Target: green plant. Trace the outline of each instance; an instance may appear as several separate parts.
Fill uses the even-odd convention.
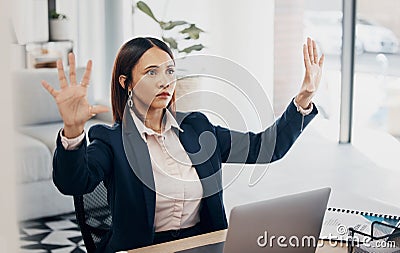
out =
[[[62,20],[67,19],[67,16],[64,14],[58,13],[54,10],[52,10],[51,12],[50,10],[49,17],[51,19],[57,19]]]
[[[189,41],[192,40],[194,41],[200,39],[200,33],[203,33],[204,31],[195,25],[195,24],[180,20],[181,21],[171,21],[165,22],[160,20],[155,17],[152,11],[148,5],[142,1],[137,1],[136,7],[141,11],[157,22],[163,32],[163,36],[162,37],[163,41],[169,45],[171,49],[175,50],[179,53],[184,53],[188,54],[194,51],[201,51],[205,46],[201,44],[194,44],[188,47],[181,49],[179,48],[178,44],[181,40],[175,37],[164,37],[165,31],[173,30],[179,29],[178,33],[183,35],[183,40]]]

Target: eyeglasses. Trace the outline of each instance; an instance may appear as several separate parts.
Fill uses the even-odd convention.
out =
[[[349,233],[350,239],[348,242],[348,253],[364,253],[373,252],[396,253],[400,253],[400,228],[390,224],[385,223],[378,221],[374,221],[371,225],[371,234],[364,233],[356,230],[352,228],[349,228]]]

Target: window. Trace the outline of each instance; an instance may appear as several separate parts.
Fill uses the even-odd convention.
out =
[[[360,129],[372,129],[386,132],[400,140],[400,55],[399,49],[400,27],[400,19],[397,11],[400,7],[399,2],[394,0],[372,1],[361,0],[357,2],[357,38],[362,48],[362,53],[357,55],[355,59],[354,107],[354,127]]]
[[[323,1],[311,0],[299,1],[282,0],[275,1],[274,48],[274,100],[273,102],[276,114],[279,115],[285,108],[290,98],[297,94],[300,88],[304,73],[302,49],[302,44],[305,43],[307,37],[311,37],[316,41],[320,56],[323,51],[326,57],[321,84],[314,100],[318,107],[320,114],[313,122],[317,129],[324,129],[320,133],[334,140],[338,140],[341,78],[342,24],[341,26],[342,14],[342,1],[338,0],[330,1]]]

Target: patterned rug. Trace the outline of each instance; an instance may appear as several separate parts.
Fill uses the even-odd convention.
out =
[[[69,214],[26,221],[24,221],[19,224],[20,238],[20,252],[25,253],[81,253],[86,252],[79,228],[77,224],[75,214]]]

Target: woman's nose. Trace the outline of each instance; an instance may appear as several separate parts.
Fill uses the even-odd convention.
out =
[[[167,81],[163,81],[165,80],[161,81],[160,80],[159,86],[160,88],[164,88],[169,86],[169,82]]]
[[[162,75],[162,78],[160,78],[159,83],[159,87],[162,88],[168,87],[174,80],[170,78],[166,75]]]

